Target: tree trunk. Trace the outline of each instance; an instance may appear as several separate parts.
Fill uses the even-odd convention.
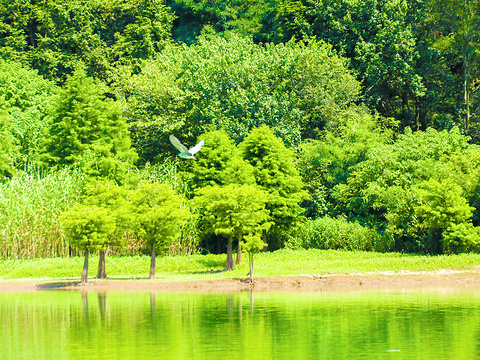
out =
[[[152,246],[151,259],[150,274],[149,279],[155,279],[155,273],[156,261],[155,244],[155,240],[152,240]]]
[[[232,244],[232,235],[229,235],[228,240],[227,254],[226,267],[226,271],[233,270],[234,268],[233,263]]]
[[[97,276],[96,278],[99,279],[106,279],[107,277],[105,267],[105,252],[102,248],[99,253],[99,260]]]
[[[81,284],[84,285],[88,282],[88,264],[89,254],[89,250],[87,247],[85,250],[85,257],[83,271],[82,270]]]
[[[253,284],[254,269],[253,258],[253,254],[251,254],[250,263],[250,283]]]
[[[411,115],[410,102],[409,90],[407,86],[408,85],[405,85],[405,89],[406,95],[405,94],[406,100],[406,115],[405,119],[406,123],[410,124],[411,119]]]
[[[261,252],[266,252],[268,248],[267,237],[267,232],[264,228],[262,232],[262,237],[263,241],[265,244],[264,248],[262,248]]]
[[[28,32],[29,34],[28,39],[29,39],[28,41],[33,48],[37,47],[36,46],[35,41],[35,35],[33,29],[33,21],[30,19],[28,23]]]
[[[402,99],[402,108],[403,124],[406,126],[408,126],[409,122],[408,116],[407,105],[408,98],[407,97],[407,91],[406,89],[407,85],[405,84],[403,88]]]
[[[237,265],[241,264],[242,260],[242,255],[241,242],[242,236],[240,235],[238,235],[238,245],[237,250],[236,265]]]
[[[222,252],[221,236],[219,235],[217,235],[216,250],[216,254],[221,254]]]
[[[415,99],[415,113],[416,129],[418,132],[421,128],[420,117],[419,98],[417,96]]]
[[[469,130],[470,120],[470,64],[468,50],[467,49],[464,53],[464,99],[466,115],[465,124],[465,130]]]

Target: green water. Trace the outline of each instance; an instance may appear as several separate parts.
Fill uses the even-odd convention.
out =
[[[480,359],[480,292],[446,292],[438,291],[394,292],[379,291],[340,293],[283,293],[189,294],[136,292],[113,292],[103,293],[71,291],[44,291],[25,293],[0,293],[0,359],[14,360],[19,359],[223,359],[441,359]]]

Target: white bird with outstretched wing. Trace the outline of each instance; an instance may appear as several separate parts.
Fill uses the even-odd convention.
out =
[[[195,160],[195,159],[194,155],[201,149],[204,144],[204,140],[202,140],[196,145],[190,149],[187,149],[175,136],[171,135],[170,135],[169,139],[172,144],[177,148],[180,153],[177,155],[181,158],[187,159],[191,159]]]

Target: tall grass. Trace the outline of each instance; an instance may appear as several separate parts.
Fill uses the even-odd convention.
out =
[[[138,175],[140,179],[149,182],[154,182],[168,184],[173,188],[176,192],[184,194],[188,191],[188,187],[186,182],[181,178],[178,168],[179,163],[177,159],[167,159],[161,163],[152,165],[148,164],[143,168],[138,171]]]
[[[0,185],[0,258],[24,259],[42,257],[64,257],[69,255],[69,246],[64,240],[63,234],[59,226],[58,219],[59,214],[78,201],[83,187],[83,178],[79,170],[66,168],[65,169],[42,176],[39,172],[33,173],[26,172]]]
[[[78,254],[79,252],[71,248],[65,240],[58,220],[60,213],[66,210],[79,200],[84,188],[84,180],[81,170],[77,168],[65,168],[59,171],[42,174],[38,171],[30,170],[0,184],[0,258],[23,259],[61,257]],[[178,192],[183,194],[186,190],[186,185],[179,176],[177,169],[178,162],[166,160],[164,163],[146,167],[137,171],[133,179],[170,184]],[[198,251],[199,235],[197,218],[193,215],[191,220],[180,229],[181,237],[170,249],[170,254],[192,254]],[[140,240],[130,234],[126,241],[126,247],[122,249],[113,249],[112,254],[131,255],[141,254],[143,246]]]

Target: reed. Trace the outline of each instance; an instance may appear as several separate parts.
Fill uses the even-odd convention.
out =
[[[29,169],[19,175],[0,184],[0,259],[23,259],[65,257],[78,254],[77,250],[71,248],[65,240],[58,220],[60,213],[66,210],[80,199],[84,186],[84,178],[80,168],[65,168],[61,170],[44,174],[37,169]],[[177,170],[178,161],[166,159],[163,163],[145,167],[136,171],[134,178],[152,182],[167,183],[179,193],[184,193],[187,188],[185,183],[180,177]],[[192,254],[198,251],[199,236],[196,218],[192,216],[191,220],[180,229],[181,237],[170,250],[170,254]],[[131,234],[127,234],[126,244],[125,248],[112,248],[109,253],[119,255],[138,255],[142,253],[143,246],[140,239],[136,238]]]
[[[59,171],[42,175],[40,171],[29,171],[0,184],[0,258],[25,259],[43,257],[64,257],[69,255],[72,251],[65,241],[58,222],[58,216],[63,211],[79,200],[83,187],[83,178],[81,173],[75,169],[66,168]]]
[[[168,184],[178,193],[185,193],[189,190],[187,184],[181,177],[178,168],[179,163],[177,159],[171,159],[167,158],[161,163],[151,165],[147,163],[146,166],[139,170],[138,171],[138,175],[140,179],[149,182],[154,182]]]

